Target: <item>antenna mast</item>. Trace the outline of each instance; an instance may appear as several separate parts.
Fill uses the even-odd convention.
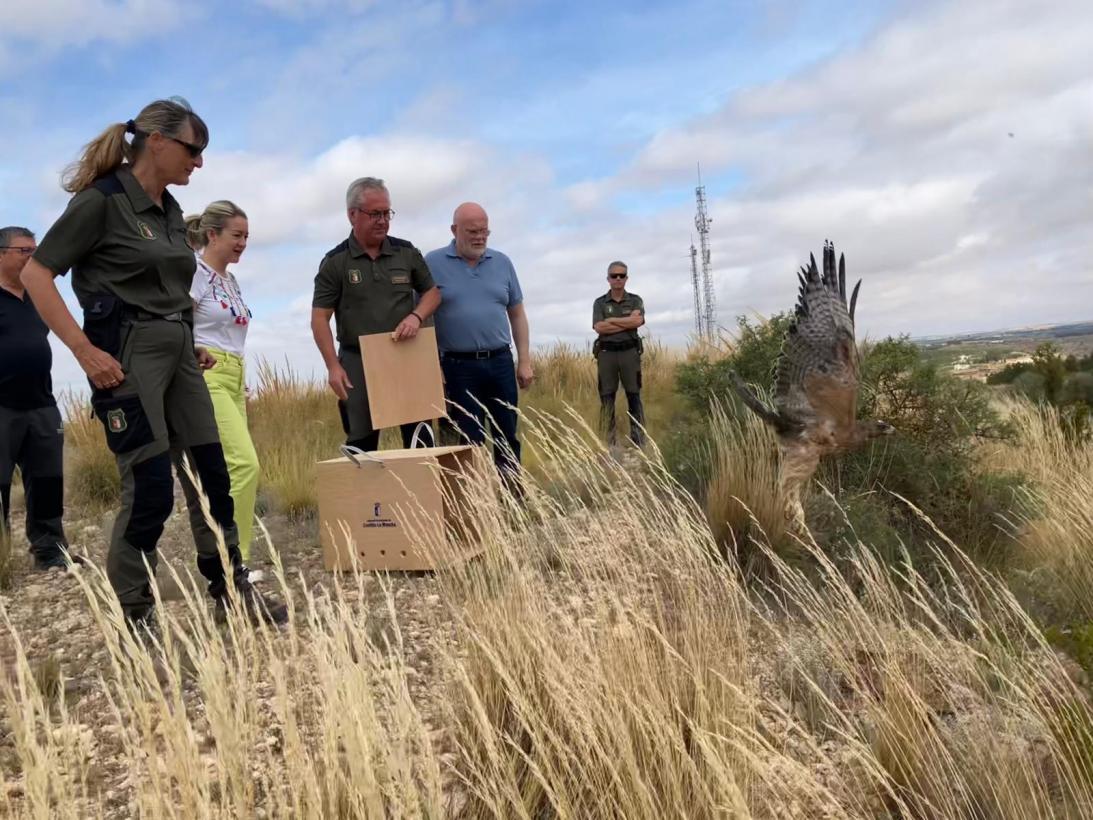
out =
[[[698,171],[698,185],[695,190],[696,200],[695,226],[698,231],[701,257],[702,310],[698,330],[710,340],[714,338],[717,326],[716,301],[709,243],[709,227],[712,220],[708,215],[705,186],[701,184],[700,165]],[[692,243],[692,268],[696,279],[695,263],[695,250]],[[699,305],[697,281],[695,281],[695,294],[696,312]]]
[[[695,246],[692,234],[690,249],[691,269],[691,281],[693,293],[694,305],[694,313],[695,333],[701,338],[704,334],[704,316],[702,306],[702,293],[700,281],[700,276],[697,263],[697,258],[698,252]]]

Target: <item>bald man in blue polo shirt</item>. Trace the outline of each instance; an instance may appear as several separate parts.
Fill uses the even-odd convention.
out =
[[[456,405],[450,413],[461,434],[474,443],[484,444],[487,424],[491,422],[495,462],[503,477],[513,478],[519,473],[520,445],[517,435],[517,413],[509,407],[518,404],[518,388],[528,388],[534,377],[529,354],[529,330],[521,289],[513,264],[506,255],[488,246],[488,215],[479,204],[467,202],[456,208],[451,228],[454,238],[449,245],[426,254],[426,262],[443,297],[434,318],[448,400]],[[518,357],[514,364],[511,347],[514,340]]]

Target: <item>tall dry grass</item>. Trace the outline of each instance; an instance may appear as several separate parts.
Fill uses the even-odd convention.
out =
[[[1016,442],[998,447],[988,455],[988,461],[1021,473],[1029,479],[1029,485],[1021,491],[1020,511],[1011,524],[1018,536],[1017,568],[1047,608],[1052,621],[1093,622],[1093,502],[1093,443],[1067,438],[1057,410],[1051,406],[1033,404],[1024,400],[1009,400],[1004,404],[1006,417],[1016,432]]]
[[[255,394],[248,402],[248,423],[261,466],[260,487],[273,507],[292,517],[314,511],[317,502],[314,481],[315,461],[336,456],[345,437],[334,396],[326,385],[303,378],[288,366],[280,367],[262,359],[257,366]]]
[[[69,391],[60,395],[60,405],[65,421],[65,491],[68,504],[93,515],[99,515],[116,504],[120,494],[120,480],[114,456],[107,446],[102,425],[92,414],[90,404],[84,395]]]
[[[22,777],[22,793],[0,790],[0,810],[14,817],[98,817],[106,809],[88,774],[96,749],[109,749],[130,773],[125,805],[132,817],[272,817],[647,818],[796,817],[1079,818],[1093,813],[1093,717],[1088,697],[1004,585],[978,569],[938,532],[940,577],[922,578],[908,565],[895,575],[865,543],[853,544],[837,569],[819,545],[803,541],[815,568],[808,575],[768,548],[765,587],[749,591],[735,562],[719,559],[706,515],[667,473],[656,451],[624,469],[607,456],[580,417],[527,410],[526,443],[539,457],[545,481],[530,478],[523,503],[506,496],[487,471],[470,473],[452,499],[483,539],[480,559],[437,574],[440,613],[428,649],[434,662],[426,686],[400,627],[406,598],[385,589],[381,611],[364,605],[384,579],[355,571],[294,594],[280,566],[273,573],[292,611],[287,629],[216,627],[192,577],[177,579],[185,600],[168,608],[162,640],[141,648],[121,625],[121,614],[100,572],[81,574],[82,601],[107,646],[109,664],[100,683],[112,707],[113,742],[41,692],[26,645],[15,634],[14,674],[0,677],[3,735],[12,738]]]
[[[706,494],[706,514],[714,537],[722,551],[734,553],[745,570],[755,569],[764,559],[762,552],[751,548],[757,542],[775,546],[780,552],[793,551],[797,542],[789,534],[785,499],[780,478],[781,464],[776,439],[770,427],[749,411],[739,419],[731,417],[725,406],[715,403],[711,410],[709,440],[712,451],[711,474]]]

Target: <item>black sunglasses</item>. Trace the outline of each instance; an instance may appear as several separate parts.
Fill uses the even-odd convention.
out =
[[[629,274],[623,273],[619,274],[609,274],[609,279],[626,279]]]
[[[163,134],[160,132],[162,136],[179,144],[185,148],[191,158],[197,159],[202,154],[205,149],[206,145],[197,145],[169,135]],[[146,138],[149,134],[143,131],[133,130],[134,135]]]
[[[179,144],[185,148],[191,157],[195,159],[199,157],[205,149],[205,146],[190,143],[175,137],[164,135],[169,139]]]

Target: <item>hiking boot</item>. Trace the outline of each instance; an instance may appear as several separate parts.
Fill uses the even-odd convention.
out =
[[[228,590],[214,599],[214,621],[219,624],[227,623],[228,609],[240,607],[252,623],[264,622],[275,625],[282,625],[288,621],[288,611],[286,606],[263,594],[249,579],[250,572],[245,569],[238,575],[234,591]]]
[[[131,633],[137,640],[150,647],[156,641],[161,640],[161,627],[154,607],[150,607],[142,613],[136,614],[126,614],[125,622]]]
[[[73,566],[77,567],[86,564],[86,560],[82,556],[72,553],[68,553],[67,557],[63,552],[57,552],[46,556],[34,555],[34,569],[45,572],[54,569],[60,569],[67,572]]]

